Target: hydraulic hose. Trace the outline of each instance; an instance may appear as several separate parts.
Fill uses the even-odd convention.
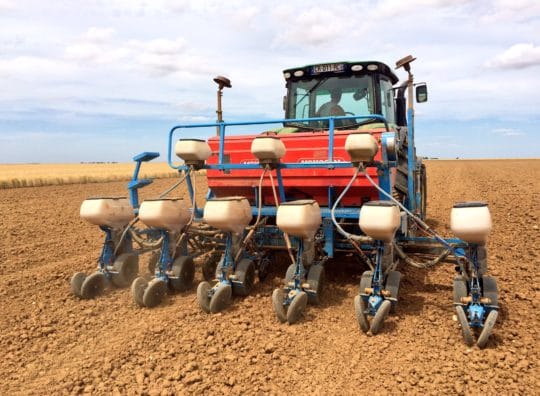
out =
[[[466,257],[458,253],[454,247],[447,242],[438,234],[432,229],[420,218],[411,212],[402,204],[391,195],[378,186],[371,178],[365,170],[363,173],[372,186],[374,186],[378,191],[400,207],[404,211],[427,233],[434,237],[439,242],[447,248],[439,257],[432,261],[422,264],[415,262],[411,259],[394,243],[397,251],[401,258],[411,265],[420,268],[427,268],[436,264],[446,258],[451,252],[454,256],[463,258],[469,261]],[[407,259],[403,258],[407,256]]]
[[[284,237],[288,254],[293,264],[296,262],[292,249],[292,244],[290,240],[290,238],[287,233],[283,232]],[[279,202],[273,177],[271,172],[269,172],[274,200],[276,208],[276,212],[279,207]]]
[[[258,186],[258,212],[256,220],[254,224],[250,228],[247,235],[242,242],[242,244],[235,257],[234,261],[236,262],[240,257],[242,252],[249,242],[253,236],[260,222],[262,210],[262,186],[265,175],[268,169],[267,166],[265,166],[261,175]]]
[[[360,256],[370,268],[374,272],[374,267],[372,262],[366,254],[362,250],[358,244],[354,239],[361,239],[361,237],[355,235],[350,233],[346,232],[337,221],[335,215],[335,210],[352,185],[356,179],[359,173],[364,166],[360,163],[356,169],[351,179],[345,188],[339,196],[335,202],[331,209],[331,217],[332,221],[339,233],[345,237],[349,243],[353,246]]]
[[[125,239],[125,237],[129,231],[134,240],[140,245],[144,247],[156,246],[155,247],[160,245],[162,241],[160,237],[157,244],[153,242],[152,243],[144,241],[142,238],[138,238],[138,234],[136,237],[136,233],[132,232],[132,227],[139,219],[138,214],[124,229],[114,251],[114,255],[116,256],[120,247]],[[162,193],[158,198],[163,198],[175,189],[183,182],[184,182],[186,178],[190,171],[188,170],[178,182],[177,182],[171,187]]]

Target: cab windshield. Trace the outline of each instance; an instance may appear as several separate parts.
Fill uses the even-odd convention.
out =
[[[286,118],[305,118],[335,116],[367,115],[375,113],[375,95],[373,77],[365,75],[363,76],[329,77],[318,79],[309,79],[290,82],[288,93],[288,100],[286,112]],[[336,121],[336,127],[349,127],[371,122],[374,120],[358,119]],[[311,129],[329,126],[328,122],[304,122],[300,123],[288,123],[288,125]]]

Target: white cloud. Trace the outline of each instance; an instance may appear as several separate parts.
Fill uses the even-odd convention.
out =
[[[178,54],[184,51],[187,43],[185,39],[180,36],[178,39],[172,40],[161,38],[147,41],[133,40],[128,43],[133,48],[138,51],[144,51],[152,54],[161,55],[171,55]]]
[[[106,28],[92,27],[87,30],[84,36],[87,41],[98,43],[103,43],[108,41],[115,35],[115,30],[111,28]]]
[[[523,136],[526,134],[521,131],[516,129],[510,128],[496,128],[491,131],[492,133],[497,135],[506,137]]]
[[[333,8],[329,3],[328,7],[323,8],[319,7],[312,7],[303,11],[290,8],[291,7],[280,7],[274,11],[274,19],[280,22],[282,31],[277,34],[273,44],[276,46],[296,46],[307,45],[313,47],[330,43],[341,37],[346,30],[353,22],[347,16],[340,7],[334,6]]]
[[[63,61],[33,56],[20,56],[10,59],[0,60],[0,77],[16,78],[28,80],[29,79],[33,80],[54,77],[61,77],[65,78],[72,74],[74,70],[71,65]]]
[[[14,6],[12,2],[8,0],[0,0],[0,12],[8,12],[13,10],[14,8]]]
[[[512,46],[502,53],[496,56],[491,60],[486,63],[486,66],[496,68],[521,69],[534,66],[540,66],[540,46],[536,46],[531,43],[521,43]]]
[[[538,18],[540,11],[540,2],[537,0],[498,0],[492,3],[492,8],[484,15],[480,18],[483,22],[510,22],[514,21],[518,22],[530,19]]]

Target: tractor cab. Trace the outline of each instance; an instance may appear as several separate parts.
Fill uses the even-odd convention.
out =
[[[365,62],[345,62],[318,64],[288,69],[283,71],[286,82],[287,94],[284,98],[285,119],[295,119],[337,116],[365,116],[371,114],[378,114],[384,116],[389,125],[401,125],[404,118],[404,106],[396,106],[393,87],[398,81],[397,77],[388,66],[380,62],[369,61]],[[349,129],[380,122],[374,119],[352,119],[336,121],[336,129]],[[301,130],[315,130],[328,127],[328,121],[307,121],[303,122],[290,122],[285,125]],[[398,114],[396,107],[400,107]]]

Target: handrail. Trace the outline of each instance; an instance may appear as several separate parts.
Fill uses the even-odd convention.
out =
[[[333,160],[334,133],[335,129],[335,121],[355,119],[375,119],[384,123],[386,131],[390,131],[388,124],[384,116],[377,114],[369,114],[371,115],[338,116],[289,119],[284,119],[257,121],[229,122],[221,122],[201,124],[186,124],[174,126],[169,132],[168,141],[168,154],[167,158],[169,166],[174,169],[186,169],[185,165],[181,165],[175,166],[172,161],[172,148],[173,136],[176,130],[183,129],[187,129],[215,127],[219,127],[219,152],[217,165],[204,165],[208,169],[217,169],[221,170],[230,169],[258,169],[261,167],[257,164],[223,164],[225,131],[226,127],[235,126],[260,125],[301,122],[324,121],[329,121],[328,149],[329,149],[328,161],[323,162],[287,163],[280,163],[280,168],[338,168],[351,167],[351,163],[337,162]]]

